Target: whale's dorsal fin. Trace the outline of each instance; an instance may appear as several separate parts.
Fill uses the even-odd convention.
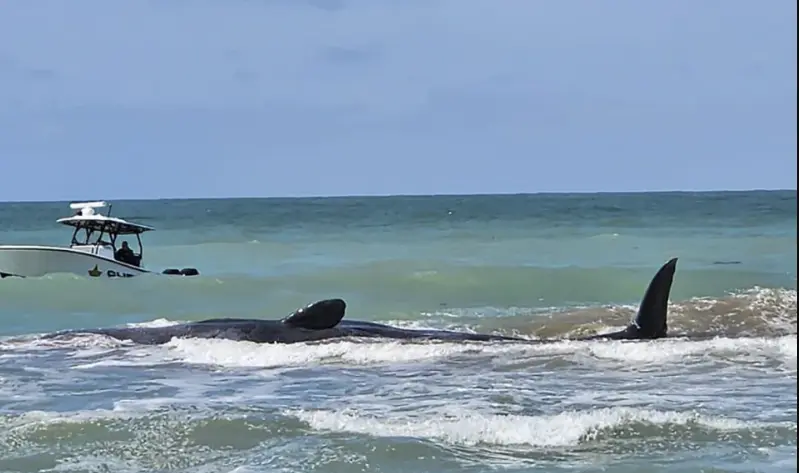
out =
[[[295,327],[311,330],[321,330],[330,329],[336,326],[343,318],[345,314],[346,304],[343,299],[328,299],[319,301],[299,309],[282,320],[283,323]]]

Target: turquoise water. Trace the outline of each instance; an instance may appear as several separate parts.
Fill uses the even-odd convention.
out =
[[[769,192],[134,201],[113,202],[112,214],[157,227],[145,237],[144,265],[152,269],[197,267],[202,275],[194,278],[145,276],[124,280],[100,280],[63,275],[0,282],[0,471],[343,471],[601,471],[796,471],[796,191]],[[561,337],[625,325],[658,266],[675,255],[680,258],[671,300],[670,329],[676,335],[712,331],[720,337],[701,341],[679,338],[646,343],[568,342],[524,347],[479,343],[407,343],[349,340],[328,343],[273,346],[215,340],[175,340],[162,347],[139,347],[94,336],[70,340],[40,340],[38,334],[62,329],[130,324],[163,324],[221,316],[277,318],[313,300],[342,296],[348,303],[348,317],[415,327],[440,327],[541,337]],[[71,212],[66,203],[0,204],[0,244],[67,244],[71,233],[54,222]]]

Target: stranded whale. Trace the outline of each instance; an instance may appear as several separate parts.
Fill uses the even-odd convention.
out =
[[[213,319],[162,327],[111,328],[71,330],[50,334],[47,338],[69,334],[99,334],[140,344],[163,344],[175,337],[224,339],[262,343],[294,343],[348,337],[362,337],[402,339],[465,341],[510,341],[532,343],[541,343],[545,341],[498,335],[468,333],[445,330],[427,330],[405,329],[367,321],[343,321],[347,304],[341,299],[329,299],[316,302],[300,309],[281,320],[241,319],[229,318]],[[662,266],[651,281],[632,322],[623,331],[586,337],[577,340],[602,339],[625,340],[643,340],[667,337],[667,305],[678,258],[673,258]]]

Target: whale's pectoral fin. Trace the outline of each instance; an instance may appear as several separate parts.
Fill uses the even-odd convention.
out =
[[[663,265],[652,279],[641,302],[637,313],[631,324],[621,331],[612,333],[592,336],[584,338],[584,340],[595,339],[635,340],[663,338],[667,336],[667,322],[668,302],[678,259],[673,258]]]
[[[282,320],[283,323],[295,327],[311,330],[321,330],[333,328],[342,320],[345,314],[346,304],[343,299],[328,299],[313,303],[296,311]]]
[[[667,325],[668,303],[678,258],[673,258],[663,265],[652,279],[640,304],[638,312],[629,329],[634,327],[639,339],[652,339],[666,337],[668,329]]]

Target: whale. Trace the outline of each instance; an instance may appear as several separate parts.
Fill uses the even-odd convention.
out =
[[[126,327],[66,330],[47,335],[43,338],[87,334],[104,335],[118,340],[147,345],[165,344],[175,338],[222,339],[260,343],[290,343],[309,342],[350,337],[414,340],[473,341],[492,342],[544,343],[558,339],[541,339],[533,340],[521,337],[434,329],[407,329],[369,321],[344,320],[347,304],[342,298],[332,298],[318,301],[301,308],[281,319],[261,319],[221,318],[157,327]],[[570,340],[653,340],[668,336],[667,317],[669,297],[677,264],[677,258],[672,258],[659,269],[650,282],[635,314],[629,325],[620,331],[575,338]]]

